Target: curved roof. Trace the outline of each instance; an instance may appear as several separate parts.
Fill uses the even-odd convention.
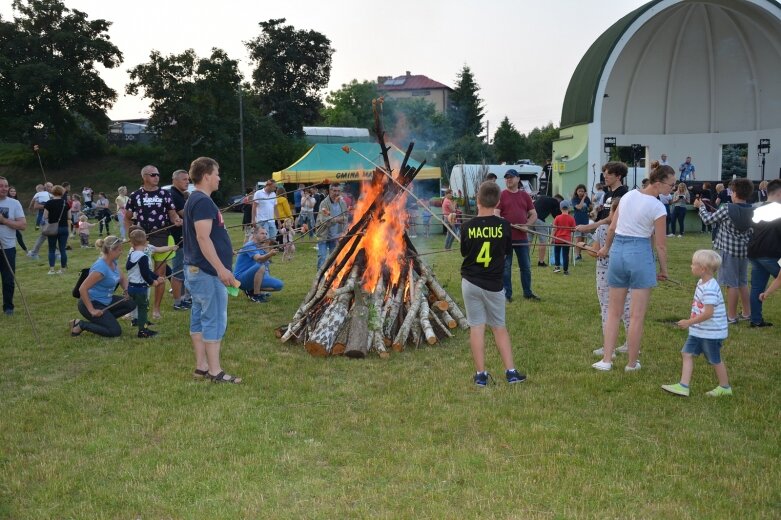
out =
[[[770,97],[781,87],[777,64],[781,57],[780,22],[762,10],[781,12],[781,4],[774,0],[653,0],[622,17],[602,34],[589,48],[574,71],[565,96],[561,119],[562,128],[593,122],[600,83],[606,73],[610,75],[603,99],[610,96],[610,102],[605,104],[602,123],[610,127],[612,133],[672,133],[711,132],[724,130],[718,122],[734,118],[734,111],[722,114],[725,107],[752,114],[751,118],[741,117],[741,124],[758,129],[766,125],[760,123],[760,114],[769,111],[780,114],[778,102]],[[701,122],[675,122],[676,113],[693,113],[692,101],[705,105],[696,107],[703,114]],[[658,93],[653,103],[636,103],[654,93]],[[640,105],[653,106],[654,114],[637,110]],[[660,120],[649,129],[646,122],[655,116]],[[621,55],[610,58],[619,44]],[[659,13],[647,13],[658,6]],[[696,85],[691,84],[694,77],[698,80]]]

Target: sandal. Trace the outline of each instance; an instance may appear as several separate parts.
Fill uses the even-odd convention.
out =
[[[223,371],[214,376],[210,375],[208,377],[215,383],[225,383],[240,384],[242,379],[235,376],[231,376],[227,374]]]
[[[71,336],[74,337],[80,336],[83,331],[84,331],[80,326],[80,320],[74,319],[73,319],[69,321],[69,323]],[[74,332],[74,328],[79,328],[79,332]]]
[[[205,379],[210,377],[208,373],[208,369],[205,370],[195,369],[193,373],[193,378],[196,379]]]

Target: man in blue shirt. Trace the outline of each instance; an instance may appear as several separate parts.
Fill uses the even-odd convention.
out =
[[[685,162],[681,164],[679,170],[681,174],[680,179],[681,182],[685,182],[689,180],[695,180],[695,166],[692,164],[690,156],[687,156]]]

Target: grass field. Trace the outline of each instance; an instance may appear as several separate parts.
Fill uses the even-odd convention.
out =
[[[303,240],[293,262],[275,261],[272,270],[287,286],[267,304],[252,304],[244,297],[230,300],[228,333],[223,348],[223,367],[246,380],[242,385],[219,385],[190,379],[193,365],[186,313],[172,311],[167,297],[158,338],[138,341],[126,321],[124,337],[110,341],[85,334],[75,339],[67,335],[67,320],[77,316],[71,292],[77,269],[91,264],[96,252],[75,248],[68,275],[46,276],[47,262],[18,258],[18,276],[42,342],[36,343],[18,292],[16,316],[0,318],[0,518],[479,518],[778,518],[781,514],[781,353],[781,329],[750,329],[745,322],[732,328],[723,352],[736,396],[714,400],[703,395],[717,383],[705,360],[697,360],[690,399],[674,398],[658,387],[678,380],[684,333],[665,322],[687,316],[695,282],[689,272],[690,253],[710,243],[700,234],[670,241],[670,276],[683,284],[664,283],[654,290],[642,347],[643,370],[634,374],[597,372],[589,368],[601,339],[592,259],[579,263],[568,278],[534,266],[534,288],[544,301],[531,304],[520,298],[508,306],[508,321],[518,368],[529,375],[527,383],[510,387],[502,382],[500,362],[489,340],[488,366],[500,383],[479,391],[470,384],[473,369],[465,331],[442,345],[408,350],[388,360],[312,359],[300,345],[279,343],[272,329],[287,322],[304,296],[315,270],[315,251]],[[460,301],[459,254],[455,252],[424,257],[454,298]],[[766,303],[765,318],[781,326],[781,298]],[[441,248],[442,238],[415,239],[421,251]],[[240,247],[240,231],[233,230],[234,248]],[[28,244],[35,242],[32,229],[25,234]]]

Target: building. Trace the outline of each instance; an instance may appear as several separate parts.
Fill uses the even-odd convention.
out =
[[[148,119],[131,119],[127,120],[122,120],[112,121],[108,129],[107,141],[111,144],[122,146],[128,144],[151,144],[155,139],[156,135],[152,132],[148,130]]]
[[[735,174],[759,181],[762,175],[762,161],[766,159],[765,178],[777,178],[781,167],[781,58],[781,3],[771,0],[654,0],[627,14],[604,32],[586,52],[573,74],[563,103],[560,136],[553,144],[554,192],[571,193],[576,185],[582,183],[591,187],[600,174],[599,166],[608,160],[609,143],[625,147],[636,145],[641,158],[648,162],[666,154],[675,172],[688,155],[692,157],[698,180],[717,181]],[[765,157],[759,153],[760,141],[768,139],[774,146]],[[630,172],[629,185],[640,184],[642,177],[635,181]],[[736,155],[743,164],[742,168],[734,168]]]
[[[450,101],[450,96],[453,91],[450,87],[429,78],[423,75],[413,75],[407,70],[405,75],[393,78],[388,76],[382,76],[378,77],[377,84],[378,91],[384,96],[395,99],[423,99],[433,104],[438,112],[443,113],[447,112]]]

